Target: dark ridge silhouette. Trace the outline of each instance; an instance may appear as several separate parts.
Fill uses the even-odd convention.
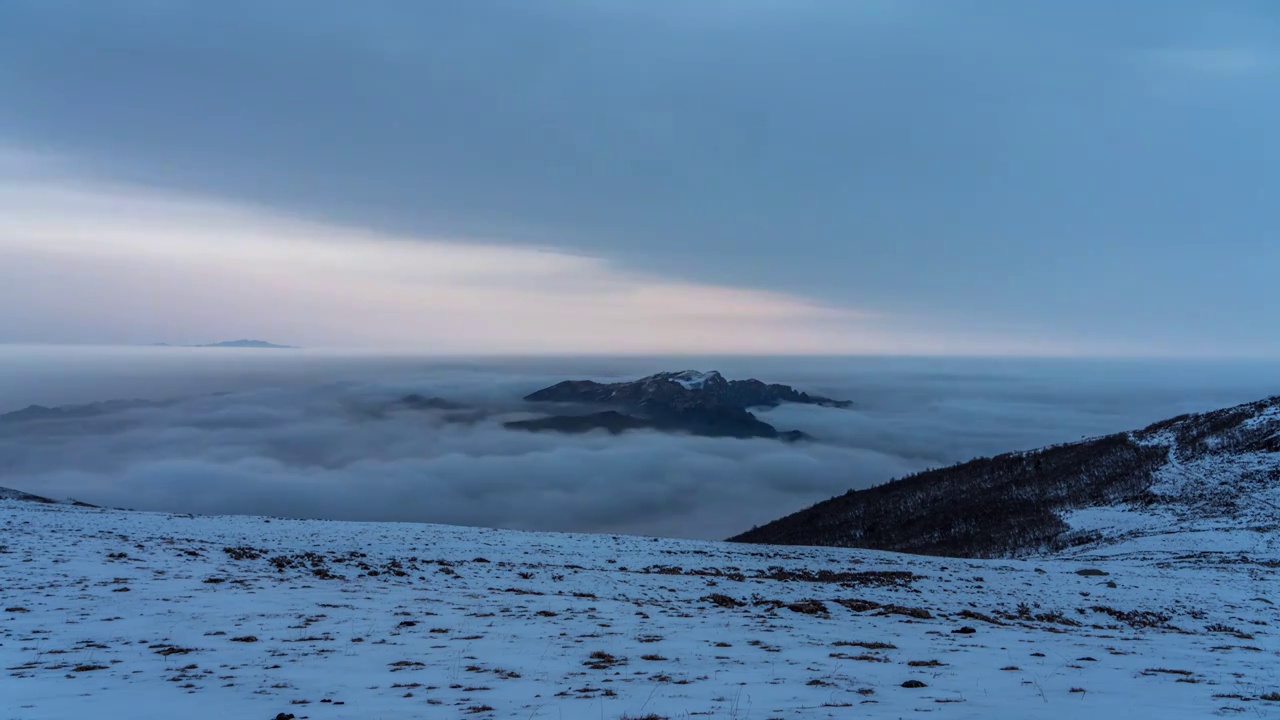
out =
[[[782,384],[767,384],[755,379],[728,381],[717,371],[687,371],[660,373],[629,382],[603,383],[586,380],[565,381],[527,395],[525,401],[610,407],[609,411],[559,415],[546,418],[506,423],[506,427],[514,429],[579,433],[602,429],[614,434],[639,429],[680,432],[709,437],[765,438],[789,441],[808,439],[807,435],[797,430],[781,432],[749,411],[753,407],[773,407],[786,402],[846,408],[852,403],[808,394]]]
[[[682,432],[709,437],[762,438],[792,441],[807,439],[807,435],[799,431],[779,432],[772,426],[757,419],[745,410],[738,413],[719,412],[702,414],[688,413],[679,416],[637,417],[611,410],[583,415],[568,415],[508,422],[503,425],[511,429],[534,431],[549,431],[579,434],[601,429],[615,435],[628,431],[647,429],[668,432]]]

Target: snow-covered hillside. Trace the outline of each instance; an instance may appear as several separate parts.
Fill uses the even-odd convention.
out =
[[[864,490],[851,491],[737,536],[736,540],[747,542],[845,546],[971,557],[1024,556],[1081,547],[1093,551],[1150,536],[1177,535],[1176,545],[1199,533],[1232,535],[1230,551],[1273,542],[1280,527],[1280,396],[1210,412],[1180,416],[1138,430],[1025,452],[1014,452],[924,472]],[[1212,542],[1201,549],[1215,553],[1223,550]]]
[[[1219,557],[1250,556],[1276,557],[1280,547],[1280,397],[1218,411],[1175,418],[1129,435],[1137,445],[1158,450],[1163,457],[1152,473],[1151,483],[1139,501],[1075,509],[1065,513],[1064,519],[1078,539],[1088,539],[1086,551],[1118,555],[1166,546]]]
[[[367,524],[240,517],[188,517],[0,500],[0,716],[7,720],[90,717],[167,718],[559,718],[901,718],[924,712],[939,718],[1280,717],[1280,621],[1277,546],[1253,533],[1225,530],[1212,540],[1232,552],[1216,555],[1189,553],[1201,540],[1184,536],[1134,536],[1122,553],[1076,549],[1073,556],[1024,561],[927,558],[874,551],[692,542],[629,537],[544,534],[410,524]]]

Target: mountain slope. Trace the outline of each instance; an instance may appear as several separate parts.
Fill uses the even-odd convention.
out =
[[[73,499],[64,500],[57,500],[42,496],[18,490],[5,487],[0,487],[0,501],[7,501],[30,502],[46,504],[69,504],[86,508],[95,508],[96,506],[78,501]]]
[[[48,504],[56,504],[58,501],[45,497],[5,487],[0,487],[0,500],[6,500],[43,503]]]
[[[1274,530],[1280,520],[1280,396],[1219,411],[1176,417],[1140,430],[1027,452],[1010,453],[917,474],[865,490],[851,491],[732,538],[740,542],[860,547],[929,554],[980,557],[1008,556],[1058,550],[1073,546],[1112,543],[1139,535],[1200,531],[1222,526]]]

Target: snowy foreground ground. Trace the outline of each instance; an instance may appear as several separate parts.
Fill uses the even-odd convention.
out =
[[[860,551],[734,545],[627,537],[543,534],[404,524],[366,524],[236,517],[185,517],[0,500],[0,720],[36,718],[375,718],[903,718],[1202,718],[1214,716],[1280,717],[1280,598],[1274,536],[1243,532],[1226,554],[1187,552],[1204,539],[1145,538],[1093,555],[1032,561],[968,561]]]

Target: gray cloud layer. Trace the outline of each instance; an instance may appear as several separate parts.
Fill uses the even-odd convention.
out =
[[[1280,75],[1280,28],[1272,2],[1168,0],[1155,12],[1144,3],[896,0],[527,2],[71,2],[11,0],[0,11],[0,138],[68,153],[107,176],[260,203],[301,214],[416,234],[473,237],[581,250],[659,273],[806,293],[830,302],[925,316],[937,324],[1058,337],[1093,346],[1142,338],[1156,351],[1277,352],[1269,309],[1280,176],[1270,129],[1280,124],[1280,102],[1267,90]]]
[[[853,487],[862,487],[919,469],[988,454],[1133,427],[1190,409],[1202,409],[1266,396],[1271,368],[1260,366],[1149,365],[1028,362],[906,361],[777,361],[744,359],[488,361],[445,363],[408,359],[298,356],[208,351],[202,363],[142,348],[108,363],[105,357],[43,358],[23,368],[8,358],[10,384],[0,384],[0,412],[46,395],[48,403],[96,400],[109,388],[115,396],[187,397],[170,405],[52,423],[0,424],[0,485],[103,504],[196,513],[249,513],[345,519],[427,521],[544,530],[621,532],[720,538]],[[642,433],[619,437],[539,435],[505,431],[499,423],[531,411],[516,400],[525,392],[563,377],[632,375],[692,363],[741,376],[754,375],[857,401],[854,412],[786,405],[763,415],[779,427],[804,429],[822,440],[813,444],[721,440]],[[487,417],[473,424],[450,423],[439,413],[411,411],[378,414],[370,411],[407,392],[439,394],[485,407]]]

